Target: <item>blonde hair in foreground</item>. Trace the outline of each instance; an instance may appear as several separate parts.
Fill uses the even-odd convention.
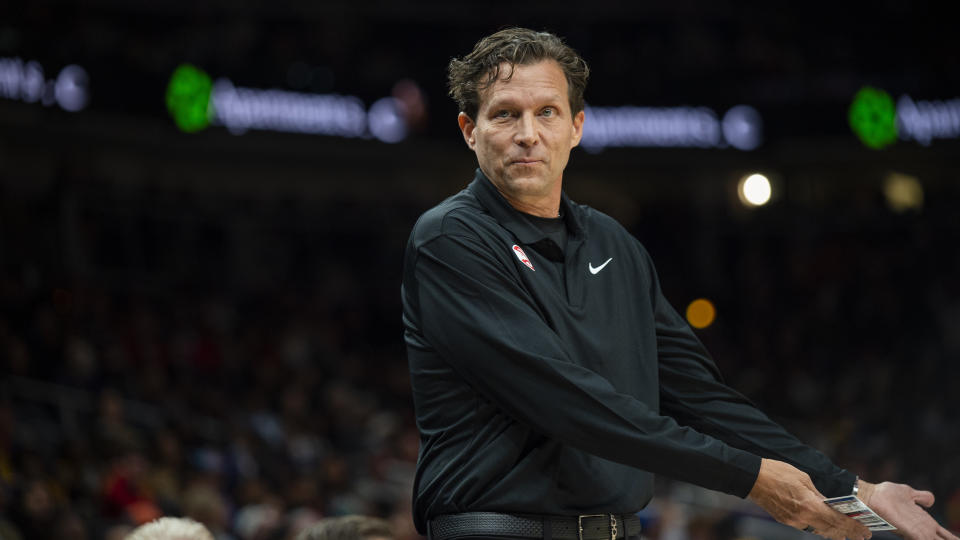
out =
[[[393,540],[393,534],[389,522],[375,517],[359,515],[342,516],[326,518],[304,530],[297,536],[295,540]]]
[[[140,526],[126,536],[125,540],[214,540],[213,536],[205,526],[200,523],[188,518],[163,517]]]

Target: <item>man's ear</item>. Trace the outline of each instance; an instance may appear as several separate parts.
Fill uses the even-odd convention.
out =
[[[475,150],[476,142],[474,136],[474,130],[476,125],[472,119],[464,112],[460,112],[458,116],[458,123],[466,143],[471,150]]]
[[[582,110],[573,116],[573,137],[571,147],[572,148],[578,145],[582,137],[583,131],[583,126],[585,119],[585,112]]]

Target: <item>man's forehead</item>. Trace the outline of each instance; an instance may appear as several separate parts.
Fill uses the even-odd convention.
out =
[[[486,88],[481,90],[479,94],[481,105],[491,102],[511,99],[514,95],[514,90],[521,86],[527,91],[533,91],[544,97],[559,99],[566,98],[568,82],[565,75],[557,62],[548,58],[534,63],[526,64],[512,64],[505,62],[500,64],[496,80]],[[531,67],[538,67],[536,76],[527,76]],[[525,72],[519,78],[523,79],[522,84],[517,84],[518,77],[517,70]],[[555,70],[549,69],[551,65]],[[547,69],[540,68],[541,65]]]

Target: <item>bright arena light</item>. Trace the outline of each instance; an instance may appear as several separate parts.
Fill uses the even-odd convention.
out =
[[[755,173],[748,176],[741,180],[738,186],[738,195],[743,204],[754,207],[763,205],[769,202],[772,192],[771,184],[767,177],[759,173]]]
[[[888,205],[892,210],[898,213],[902,213],[908,211],[918,211],[922,209],[924,197],[923,189],[922,185],[917,177],[900,173],[892,172],[887,175],[884,181],[882,189]]]
[[[716,315],[716,310],[712,302],[707,299],[701,298],[693,301],[688,305],[686,312],[686,317],[689,324],[695,328],[702,329],[709,327],[714,322]]]

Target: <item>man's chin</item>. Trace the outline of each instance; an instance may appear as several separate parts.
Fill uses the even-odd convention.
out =
[[[541,177],[537,176],[523,176],[519,177],[509,177],[504,188],[509,192],[516,196],[533,197],[542,197],[547,195],[552,191],[553,185]]]
[[[541,189],[548,183],[539,175],[529,174],[531,175],[509,175],[507,178],[507,182],[514,187],[520,189]]]

